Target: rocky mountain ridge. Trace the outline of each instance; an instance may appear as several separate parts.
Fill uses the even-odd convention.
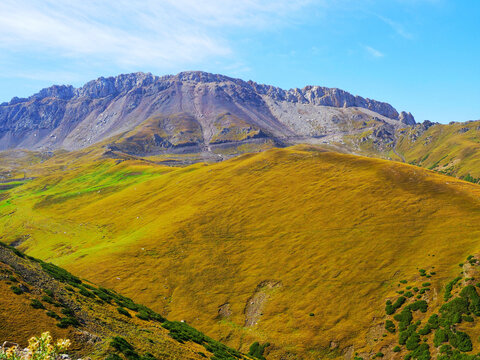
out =
[[[177,115],[182,114],[191,118],[192,126],[200,128],[201,133],[196,142],[196,151],[211,151],[209,144],[225,143],[252,142],[276,142],[287,143],[325,138],[324,142],[341,142],[343,135],[387,125],[394,128],[416,124],[413,115],[405,112],[399,113],[389,104],[353,95],[340,89],[311,86],[286,90],[271,86],[229,77],[197,71],[159,77],[148,73],[134,73],[93,80],[79,88],[63,85],[57,85],[44,89],[28,98],[13,98],[10,102],[0,104],[0,149],[20,148],[53,150],[58,148],[79,149],[114,136],[130,132],[152,117]],[[155,138],[163,146],[162,151],[177,148],[164,133],[183,133],[175,121],[169,121],[170,129],[162,128],[156,129],[149,139]],[[253,132],[257,135],[255,141],[249,134]]]

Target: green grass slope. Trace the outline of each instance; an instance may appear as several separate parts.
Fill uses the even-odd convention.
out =
[[[268,359],[312,359],[347,356],[369,350],[385,320],[384,299],[396,290],[399,279],[413,281],[420,268],[437,267],[431,288],[439,294],[445,283],[458,271],[454,265],[478,249],[480,210],[480,188],[476,185],[406,164],[323,151],[308,147],[295,147],[248,155],[211,165],[197,164],[183,168],[169,168],[135,160],[122,161],[69,155],[43,163],[52,170],[21,186],[9,190],[0,204],[0,226],[4,241],[15,242],[30,255],[52,261],[100,284],[131,296],[171,319],[182,320],[244,352],[255,342],[272,344],[265,351]]]

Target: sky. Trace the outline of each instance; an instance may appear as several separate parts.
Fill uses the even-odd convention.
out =
[[[398,110],[411,111],[418,122],[429,120],[443,123],[480,119],[480,0],[149,0],[0,0],[0,102],[8,101],[14,96],[27,97],[52,84],[71,84],[78,87],[92,79],[139,71],[150,72],[156,75],[174,74],[188,70],[201,70],[277,86],[287,89],[315,85],[341,88],[354,94],[390,103]]]

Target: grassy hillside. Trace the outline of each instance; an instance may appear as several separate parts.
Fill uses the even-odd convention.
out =
[[[418,132],[418,127],[405,130],[400,139],[397,145],[397,151],[403,154],[406,162],[412,163],[423,167],[458,177],[466,177],[469,175],[475,179],[480,178],[480,157],[478,156],[480,149],[480,121],[466,122],[468,123],[437,124],[429,128],[424,132]]]
[[[70,338],[73,343],[73,351],[76,356],[88,356],[94,359],[99,358],[138,360],[173,359],[199,359],[210,358],[218,360],[223,359],[248,359],[245,356],[211,339],[184,323],[168,321],[150,309],[135,302],[111,290],[96,286],[89,282],[81,279],[56,266],[25,255],[17,250],[0,243],[0,339],[18,342],[22,347],[26,347],[29,337],[49,330],[56,338],[63,337]]]
[[[89,155],[68,154],[44,162],[42,176],[6,192],[0,204],[0,226],[4,241],[14,242],[31,255],[54,262],[82,276],[139,300],[170,319],[184,320],[215,338],[246,352],[254,341],[272,344],[266,349],[267,359],[315,359],[369,351],[385,321],[384,299],[396,292],[399,280],[415,281],[422,279],[417,270],[435,268],[436,275],[431,280],[432,293],[441,296],[443,285],[457,274],[459,261],[478,250],[480,210],[480,186],[405,164],[323,151],[307,147],[295,147],[248,155],[211,165],[197,164],[183,168],[166,167],[136,160],[95,159]]]

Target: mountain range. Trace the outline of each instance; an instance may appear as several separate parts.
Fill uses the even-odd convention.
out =
[[[13,98],[10,102],[0,104],[0,149],[22,148],[35,150],[80,149],[118,135],[123,135],[119,143],[113,143],[111,148],[126,150],[136,154],[156,154],[169,151],[184,152],[213,152],[246,144],[256,145],[265,143],[281,145],[289,145],[300,142],[317,143],[341,143],[344,136],[357,134],[374,129],[374,137],[383,140],[389,135],[391,141],[396,129],[415,124],[414,116],[405,112],[398,113],[396,109],[389,104],[352,95],[346,91],[316,86],[285,90],[275,87],[203,72],[184,72],[173,76],[155,76],[143,73],[136,73],[94,80],[79,88],[68,86],[51,86],[26,99]]]

